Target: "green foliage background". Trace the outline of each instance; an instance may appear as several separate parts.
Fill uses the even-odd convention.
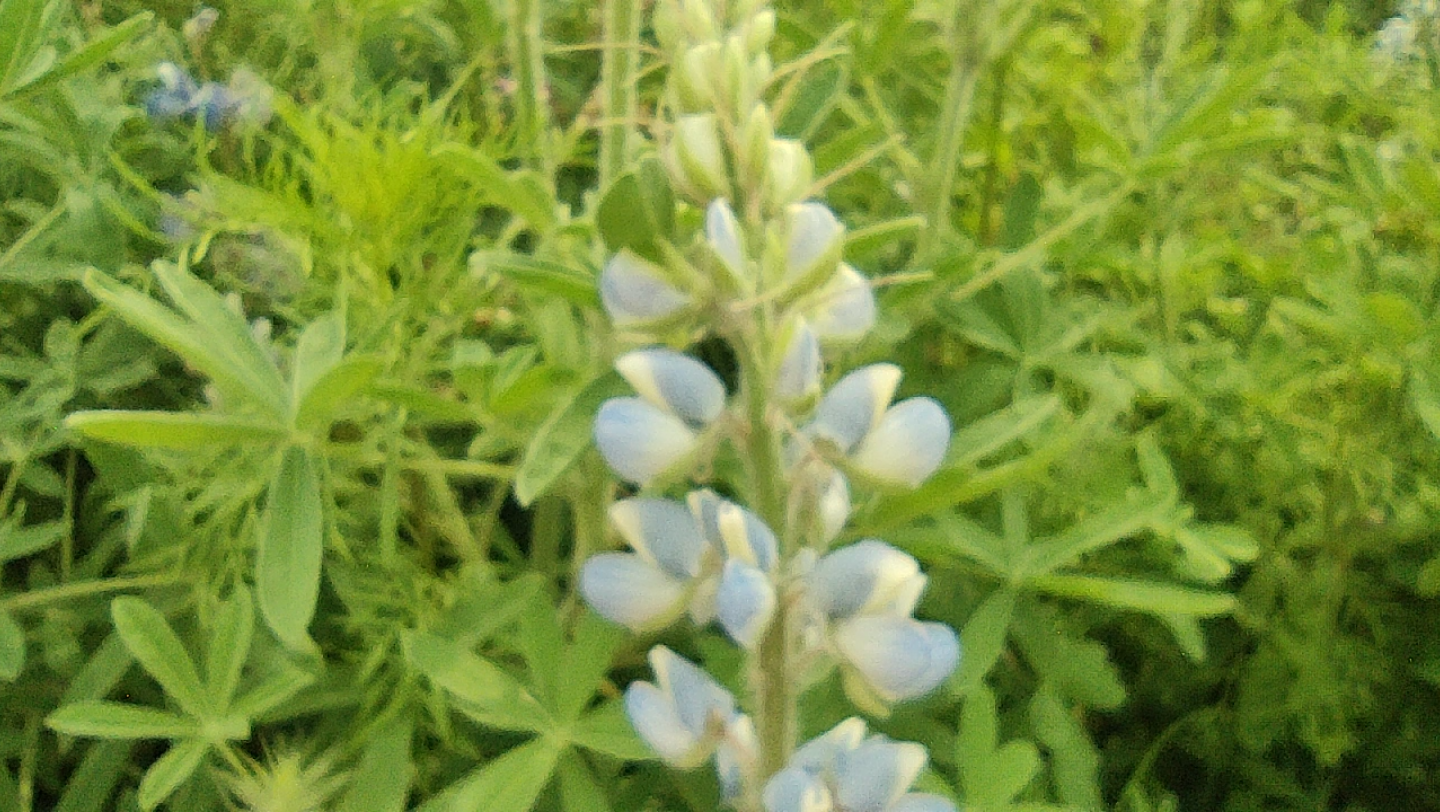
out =
[[[619,386],[607,370],[617,349],[594,290],[608,239],[601,201],[631,213],[618,179],[666,135],[659,99],[665,65],[646,22],[638,44],[606,39],[639,3],[227,1],[207,38],[183,35],[191,4],[0,2],[0,810],[184,810],[713,810],[714,778],[663,770],[631,734],[615,699],[643,670],[646,647],[586,612],[572,589],[579,561],[611,545],[602,512],[615,487],[588,443],[593,408]],[[1310,0],[936,0],[779,3],[777,129],[812,146],[820,194],[851,227],[845,257],[880,285],[882,324],[851,361],[897,360],[911,390],[936,394],[958,429],[943,470],[922,489],[860,503],[850,535],[880,535],[919,556],[932,577],[921,612],[963,630],[965,660],[948,687],[876,725],[931,750],[923,785],[976,809],[1440,810],[1440,170],[1440,89],[1434,51],[1386,62],[1371,47],[1391,4]],[[272,121],[218,130],[146,119],[142,104],[164,59],[211,80],[248,66],[276,88]],[[663,641],[734,675],[713,630],[687,630]],[[806,730],[820,730],[850,712],[836,684],[806,697]],[[638,57],[633,84],[604,60]],[[694,234],[699,213],[680,211],[677,241]]]

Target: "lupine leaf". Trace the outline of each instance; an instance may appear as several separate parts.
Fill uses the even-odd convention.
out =
[[[268,490],[264,528],[259,539],[256,563],[256,581],[259,607],[269,627],[288,648],[306,651],[314,646],[307,632],[318,597],[324,541],[324,527],[319,478],[308,450],[293,445],[284,451],[280,467]]]
[[[318,376],[309,388],[305,390],[297,406],[295,424],[301,430],[313,430],[326,427],[336,417],[339,410],[355,397],[365,391],[383,370],[384,366],[382,359],[368,356],[353,356],[340,361]]]
[[[476,769],[420,808],[415,812],[481,812],[485,810],[504,810],[508,812],[528,812],[548,783],[561,750],[549,738],[540,738],[514,749]]]
[[[24,666],[26,651],[24,630],[8,611],[0,610],[0,681],[14,681],[19,675]]]
[[[594,415],[603,401],[622,393],[625,387],[619,375],[613,371],[596,378],[558,406],[536,431],[527,447],[515,480],[515,496],[522,506],[528,506],[548,489],[556,480],[592,442]]]
[[[417,670],[458,700],[458,707],[481,723],[499,728],[532,732],[542,732],[554,727],[548,713],[519,681],[494,664],[454,642],[422,632],[410,632],[403,636],[402,641],[406,659]]]
[[[363,751],[354,773],[354,778],[337,808],[337,812],[401,812],[405,807],[405,802],[415,769],[411,759],[413,724],[409,718],[382,726]]]
[[[574,744],[594,751],[625,760],[640,760],[654,757],[653,753],[639,738],[625,713],[622,701],[611,701],[589,712],[574,725],[570,732]]]
[[[53,812],[105,812],[105,805],[126,769],[134,747],[130,741],[102,741],[92,743],[78,766],[70,776]]]
[[[215,445],[269,444],[284,439],[286,432],[282,425],[221,415],[179,412],[98,410],[79,412],[69,415],[64,422],[67,427],[91,439],[145,448],[188,450]]]
[[[1099,756],[1089,736],[1052,686],[1042,683],[1030,702],[1030,720],[1037,736],[1049,751],[1052,775],[1061,800],[1084,809],[1102,809],[1103,804],[1098,791]]]
[[[215,618],[207,651],[206,670],[208,692],[218,712],[228,709],[234,697],[251,647],[254,625],[253,604],[248,589],[240,585],[231,598],[220,606]]]
[[[1015,593],[1007,588],[995,590],[972,614],[961,632],[962,655],[957,683],[966,691],[981,685],[985,676],[1004,651],[1008,636],[1008,631],[1015,605]]]
[[[70,735],[114,739],[161,738],[179,738],[198,735],[201,729],[199,721],[165,711],[121,703],[99,700],[87,700],[63,706],[46,718],[46,725],[58,732]]]
[[[152,810],[169,797],[199,768],[209,750],[208,742],[192,739],[178,742],[147,770],[140,784],[138,798],[141,809]]]
[[[193,662],[179,638],[162,615],[141,598],[123,595],[112,602],[111,611],[116,630],[129,651],[141,665],[188,714],[201,719],[211,717],[214,713]]]
[[[1052,574],[1028,578],[1026,583],[1034,589],[1054,595],[1085,600],[1119,609],[1135,610],[1158,615],[1174,614],[1201,617],[1215,616],[1230,613],[1236,606],[1235,596],[1228,593],[1209,592],[1166,584],[1127,579],[1069,574]]]
[[[565,809],[571,812],[612,812],[612,807],[604,790],[583,759],[572,752],[564,754],[558,763],[556,772],[559,778],[561,795]]]

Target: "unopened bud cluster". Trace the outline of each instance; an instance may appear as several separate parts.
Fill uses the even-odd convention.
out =
[[[774,11],[742,1],[721,14],[703,0],[661,0],[655,11],[656,34],[673,59],[667,96],[676,121],[660,151],[669,183],[703,219],[701,231],[687,247],[664,243],[654,251],[619,250],[607,260],[599,282],[602,304],[618,329],[648,345],[621,355],[614,366],[636,393],[601,405],[593,429],[598,450],[615,473],[641,491],[610,506],[609,520],[630,551],[596,554],[582,566],[579,590],[596,612],[639,633],[652,632],[687,617],[697,625],[715,623],[750,656],[750,686],[779,679],[802,688],[838,670],[848,694],[862,710],[884,714],[891,704],[930,693],[954,671],[961,652],[953,629],[911,616],[927,582],[915,558],[878,538],[831,549],[851,514],[851,482],[866,488],[915,488],[940,467],[952,430],[945,410],[931,397],[894,400],[903,373],[888,362],[861,367],[824,386],[827,353],[860,340],[874,324],[877,306],[867,278],[842,260],[846,229],[826,205],[808,198],[812,182],[810,156],[799,142],[775,137],[764,95],[773,75],[766,49],[775,29]],[[741,712],[734,697],[694,664],[661,645],[650,652],[656,682],[634,683],[625,700],[634,728],[661,758],[688,770],[713,757],[725,800],[743,808],[776,812],[943,812],[955,808],[946,798],[907,792],[926,760],[922,747],[865,735],[865,723],[853,718],[763,767],[759,751],[773,720]],[[760,433],[775,437],[773,469],[751,475],[748,492],[775,490],[770,511],[739,504],[704,486],[668,499],[670,488],[701,478],[727,442],[746,457]],[[709,333],[725,338],[740,358],[741,386],[732,394],[709,366],[662,343]]]

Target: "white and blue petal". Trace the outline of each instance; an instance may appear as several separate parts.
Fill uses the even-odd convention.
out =
[[[741,561],[767,571],[773,570],[778,558],[778,542],[773,532],[758,515],[731,502],[722,500],[715,508],[715,525],[728,558]]]
[[[877,539],[865,539],[829,553],[820,559],[806,581],[811,602],[830,619],[842,619],[864,614],[909,615],[924,588],[926,581],[917,561],[907,553]]]
[[[867,739],[855,749],[840,753],[836,760],[836,800],[839,806],[847,812],[884,812],[907,791],[926,763],[926,751],[921,745],[908,742],[895,742],[879,735]]]
[[[801,317],[792,329],[787,346],[780,362],[775,381],[775,395],[783,402],[791,403],[811,397],[819,391],[823,367],[819,341],[816,334]]]
[[[866,437],[880,420],[892,398],[902,375],[900,367],[887,363],[867,365],[852,372],[840,379],[821,400],[809,429],[812,436],[834,442],[846,454]]]
[[[594,435],[597,446],[605,460],[616,473],[627,480],[644,485],[679,462],[693,451],[697,444],[697,436],[680,418],[639,398],[612,398],[601,405],[595,420]]]
[[[839,270],[833,279],[818,291],[814,297],[815,304],[810,314],[815,332],[822,340],[840,342],[854,341],[864,336],[875,323],[877,310],[874,293],[868,281],[854,268],[846,263],[841,263]]]
[[[913,487],[917,486],[938,469],[947,451],[951,434],[951,425],[947,414],[937,401],[926,396],[904,400],[891,407],[854,450],[850,458],[854,467],[876,480]]]
[[[887,812],[956,812],[955,804],[942,796],[926,793],[907,793],[895,802]]]
[[[643,324],[659,320],[677,313],[691,302],[691,298],[668,283],[660,269],[625,248],[608,261],[601,273],[599,287],[602,304],[617,326],[627,326]]]
[[[684,768],[692,767],[706,757],[701,737],[684,724],[672,699],[660,688],[648,682],[633,682],[625,691],[625,709],[632,725],[642,740],[665,761],[673,766]]]
[[[824,771],[832,767],[840,754],[857,748],[865,737],[866,729],[865,722],[858,717],[848,717],[828,731],[810,740],[797,749],[791,757],[789,765],[798,767],[817,773]]]
[[[943,624],[919,622],[910,618],[886,615],[862,615],[844,621],[837,626],[834,635],[836,646],[842,656],[860,675],[871,689],[884,701],[891,702],[917,697],[932,691],[953,671],[959,660],[959,642],[953,630]]]
[[[768,575],[759,568],[732,558],[725,566],[719,582],[715,605],[717,618],[730,637],[745,649],[754,649],[770,622],[776,607],[776,590]]]
[[[851,502],[847,479],[838,471],[831,469],[830,475],[820,494],[818,504],[823,543],[828,544],[837,537],[848,520],[851,509]]]
[[[637,631],[642,631],[662,626],[677,617],[682,607],[685,595],[685,584],[639,556],[626,553],[602,553],[589,558],[581,568],[579,584],[581,594],[594,611],[603,617]]]
[[[758,740],[752,721],[748,716],[739,715],[727,726],[723,740],[717,747],[715,755],[717,776],[721,789],[722,800],[730,802],[742,795],[747,772],[753,774],[758,753]]]
[[[808,771],[793,766],[780,770],[767,782],[763,795],[763,801],[766,812],[832,812],[834,808],[830,793],[819,777]]]
[[[821,203],[811,201],[791,205],[787,211],[786,281],[806,279],[821,274],[828,276],[838,264],[843,247],[844,227],[829,208]]]
[[[663,348],[650,348],[626,353],[616,360],[615,367],[644,400],[674,414],[694,427],[711,423],[725,407],[725,389],[719,377],[704,364],[684,354]]]
[[[743,239],[738,222],[728,201],[722,198],[717,198],[707,207],[705,226],[707,241],[728,272],[737,280],[744,281],[748,276]]]
[[[656,675],[657,684],[673,701],[682,724],[698,737],[717,737],[737,715],[734,697],[716,682],[702,669],[663,646],[656,646],[649,652],[649,660]]]
[[[693,578],[700,574],[703,557],[708,545],[688,507],[677,501],[652,498],[632,498],[618,501],[611,506],[609,513],[610,519],[622,536],[638,554],[656,564],[667,573],[679,579]]]

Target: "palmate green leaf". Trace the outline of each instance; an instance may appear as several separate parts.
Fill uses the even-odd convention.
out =
[[[1104,809],[1099,786],[1099,755],[1088,733],[1063,701],[1059,692],[1047,683],[1042,683],[1031,699],[1029,710],[1031,723],[1037,737],[1049,753],[1052,778],[1061,800],[1084,809]]]
[[[201,735],[201,724],[198,720],[151,708],[101,700],[86,700],[63,706],[47,717],[45,725],[62,734],[110,739],[179,738]]]
[[[560,792],[564,809],[568,812],[612,812],[613,808],[603,788],[586,763],[584,759],[574,752],[568,752],[561,757],[556,770],[560,786]]]
[[[1175,509],[1172,499],[1147,491],[1127,498],[1092,516],[1081,520],[1059,535],[1037,540],[1025,550],[1020,569],[1028,579],[1050,573],[1062,567],[1076,563],[1084,556],[1130,537],[1156,524],[1163,524]]]
[[[186,713],[199,719],[206,719],[217,715],[207,696],[191,658],[163,615],[142,599],[131,596],[122,596],[112,601],[111,612],[115,627],[126,647],[141,665]]]
[[[110,805],[111,794],[128,766],[133,747],[131,742],[120,740],[107,741],[103,740],[91,743],[76,769],[68,777],[61,796],[52,812],[107,812],[114,807]]]
[[[304,328],[296,345],[291,378],[291,400],[298,404],[319,378],[328,372],[342,359],[346,341],[346,327],[343,313],[331,312],[318,317]]]
[[[249,590],[239,585],[229,600],[222,604],[215,617],[207,650],[206,665],[207,691],[218,713],[223,713],[228,709],[235,695],[252,643],[254,626],[254,609]]]
[[[309,431],[322,430],[335,420],[341,409],[357,396],[366,391],[383,370],[384,360],[370,356],[354,356],[340,361],[321,375],[302,394],[297,406],[295,422],[298,429]]]
[[[273,671],[258,685],[241,694],[230,706],[229,711],[233,718],[260,719],[313,683],[315,678],[310,674],[292,667],[286,666]]]
[[[138,800],[142,810],[152,810],[169,797],[198,769],[208,753],[209,745],[205,740],[189,739],[177,743],[148,769],[141,781],[138,791]]]
[[[627,637],[618,626],[603,620],[591,611],[581,616],[572,633],[571,640],[561,655],[561,672],[567,677],[557,684],[554,701],[555,712],[562,719],[573,719],[579,716],[602,686],[615,654]]]
[[[622,760],[642,760],[656,757],[654,752],[638,737],[624,709],[622,701],[616,700],[605,703],[581,717],[570,729],[570,739],[575,745]]]
[[[402,812],[415,770],[411,757],[413,722],[408,718],[382,726],[363,750],[348,789],[336,808],[336,812]]]
[[[979,810],[997,810],[1005,808],[1033,779],[1040,767],[1040,756],[1034,744],[1025,740],[1013,740],[999,747],[998,724],[995,697],[988,687],[982,685],[966,698],[962,715],[960,733],[956,741],[956,762],[960,767],[961,779],[968,808]]]
[[[182,318],[172,310],[97,271],[87,272],[84,282],[86,289],[97,299],[114,310],[131,326],[173,352],[209,378],[224,397],[235,402],[248,402],[260,406],[277,421],[288,420],[287,391],[278,371],[254,341],[243,319],[224,305],[217,295],[202,283],[177,270],[165,276],[186,299],[189,310],[210,321],[197,323]],[[196,303],[205,298],[194,286],[205,289],[216,301]],[[157,277],[163,266],[157,263]]]
[[[600,405],[607,399],[621,394],[626,388],[618,373],[612,371],[593,380],[559,405],[538,429],[527,447],[515,480],[515,496],[522,506],[528,506],[547,491],[556,480],[592,442],[594,416]]]
[[[494,809],[509,812],[529,812],[548,782],[563,749],[548,738],[542,737],[515,748],[496,759],[481,766],[421,807],[415,812],[489,812]]]
[[[967,692],[982,685],[985,676],[1004,651],[1008,636],[1009,625],[1014,612],[1016,596],[1014,592],[1006,587],[995,591],[980,604],[966,622],[961,632],[962,655],[958,678],[959,686]]]
[[[789,102],[775,124],[775,133],[809,141],[849,88],[849,72],[847,66],[834,59],[820,62],[802,74],[795,74],[782,92],[782,96],[788,96]]]
[[[324,520],[319,478],[309,450],[293,445],[283,452],[281,463],[268,491],[265,517],[258,544],[256,564],[256,585],[259,606],[267,624],[283,644],[295,651],[310,651],[314,646],[307,632],[318,598],[324,542]]]
[[[18,677],[24,666],[26,651],[24,630],[8,611],[0,610],[0,681],[13,681]]]
[[[1127,579],[1069,574],[1052,574],[1028,578],[1026,584],[1031,588],[1057,596],[1084,600],[1114,608],[1139,611],[1160,615],[1176,614],[1197,617],[1211,617],[1230,613],[1236,608],[1236,598],[1231,594],[1198,590],[1166,584]]]
[[[422,632],[409,632],[402,635],[402,645],[407,662],[456,699],[458,708],[482,724],[502,729],[530,732],[544,732],[555,728],[550,715],[523,684],[499,667],[457,643]]]
[[[98,410],[77,412],[66,417],[64,426],[88,438],[138,447],[188,450],[215,445],[272,444],[285,438],[288,432],[282,425],[220,415],[176,412],[150,411]]]
[[[1088,706],[1101,709],[1115,709],[1125,701],[1126,693],[1119,672],[1102,644],[1084,637],[1069,628],[1064,617],[1053,607],[1039,604],[1032,599],[1022,599],[1017,604],[1011,627],[1012,636],[1024,657],[1041,676],[1068,697]]]

